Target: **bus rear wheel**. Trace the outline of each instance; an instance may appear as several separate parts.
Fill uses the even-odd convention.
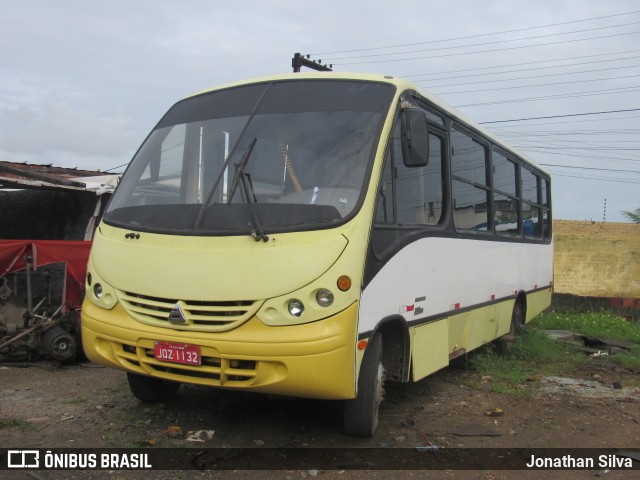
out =
[[[171,399],[176,396],[181,384],[169,381],[128,372],[127,377],[130,389],[134,396],[144,403],[154,403],[163,402]]]
[[[381,335],[376,335],[369,342],[362,361],[358,383],[358,391],[356,399],[345,401],[344,414],[344,430],[347,434],[367,437],[371,437],[377,429],[379,407],[384,397],[384,369],[382,359],[382,339]]]

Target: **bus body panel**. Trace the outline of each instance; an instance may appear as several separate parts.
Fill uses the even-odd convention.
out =
[[[426,237],[413,242],[392,257],[365,288],[362,295],[360,307],[359,335],[364,338],[375,329],[381,319],[400,314],[412,331],[412,379],[417,380],[447,365],[450,358],[472,350],[509,332],[515,300],[519,293],[524,292],[527,302],[526,322],[549,306],[553,279],[552,264],[553,244],[515,243],[452,238]]]
[[[434,341],[434,339],[443,339],[448,337],[448,321],[446,319],[428,323],[411,329],[412,343],[413,346],[411,354],[412,370],[412,380],[416,381],[438,370],[447,366],[449,362],[447,343],[443,341]]]
[[[528,293],[526,299],[527,303],[525,324],[548,308],[551,304],[552,293],[552,289],[548,288],[547,289],[543,289],[533,292]]]
[[[391,315],[400,314],[410,326],[435,316],[447,316],[459,310],[472,308],[514,297],[521,291],[528,292],[551,286],[553,277],[552,266],[553,247],[549,244],[517,243],[434,237],[426,237],[413,242],[394,255],[382,268],[363,291],[360,309],[359,333],[372,331],[381,319]],[[497,335],[505,333],[509,328],[510,318],[498,328]]]

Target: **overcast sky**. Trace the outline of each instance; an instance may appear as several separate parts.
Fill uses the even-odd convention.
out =
[[[334,70],[382,73],[410,78],[480,123],[523,150],[552,173],[555,218],[602,221],[606,212],[606,221],[625,221],[620,211],[640,208],[640,4],[633,0],[482,0],[443,1],[419,0],[366,0],[172,1],[0,0],[0,160],[92,169],[121,171],[158,119],[178,99],[202,89],[235,80],[291,71],[291,56],[298,51],[334,64]],[[527,118],[557,116],[557,118],[522,121]]]

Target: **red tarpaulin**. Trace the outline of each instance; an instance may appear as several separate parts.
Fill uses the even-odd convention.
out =
[[[65,311],[80,307],[79,298],[84,285],[89,254],[92,242],[88,241],[27,240],[0,240],[0,279],[7,274],[26,269],[26,263],[25,256],[32,256],[32,269],[49,264],[62,262],[66,263]]]

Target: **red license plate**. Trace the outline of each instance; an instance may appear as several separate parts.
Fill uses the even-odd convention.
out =
[[[199,346],[195,345],[175,343],[171,342],[158,341],[154,343],[154,356],[156,360],[167,362],[192,365],[201,365],[201,351]]]

